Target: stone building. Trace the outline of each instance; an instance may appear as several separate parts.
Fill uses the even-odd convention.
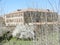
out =
[[[52,11],[48,9],[44,10],[46,9],[35,9],[29,8],[27,9],[18,9],[18,10],[5,15],[5,22],[6,26],[15,26],[19,24],[26,24],[24,23],[33,24],[39,24],[37,25],[41,24],[45,24],[45,23],[49,24],[53,24],[54,21],[54,24],[57,23],[58,14],[57,13]]]

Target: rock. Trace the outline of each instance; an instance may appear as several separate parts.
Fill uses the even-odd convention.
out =
[[[16,37],[22,39],[23,38],[25,39],[32,38],[30,39],[34,38],[34,34],[35,36],[34,31],[35,26],[33,25],[24,24],[26,25],[21,24],[23,25],[18,25],[15,29],[12,34],[13,37]]]

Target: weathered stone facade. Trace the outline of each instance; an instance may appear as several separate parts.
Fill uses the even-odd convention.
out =
[[[48,24],[53,24],[53,21],[55,25],[57,23],[58,15],[56,12],[51,11],[47,9],[46,10],[38,9],[34,9],[30,8],[28,9],[18,10],[16,11],[5,15],[5,22],[6,26],[15,26],[19,24],[26,24],[24,23],[33,24],[38,24],[38,25],[47,23]]]

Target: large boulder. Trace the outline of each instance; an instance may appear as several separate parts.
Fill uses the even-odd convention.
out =
[[[13,37],[16,37],[21,39],[24,38],[26,39],[31,38],[32,39],[33,37],[33,40],[35,35],[34,30],[36,26],[35,25],[31,25],[25,24],[26,25],[21,24],[23,25],[17,25],[15,29],[12,34]]]

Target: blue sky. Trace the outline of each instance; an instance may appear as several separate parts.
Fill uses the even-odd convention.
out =
[[[53,10],[53,8],[54,8],[55,11],[57,11],[56,8],[58,7],[58,0],[50,0],[50,3],[48,2],[48,0],[2,0],[0,1],[0,7],[2,7],[2,9],[3,11],[2,11],[3,13],[9,13],[14,11],[18,9],[25,9],[25,8],[40,8],[40,9],[50,9]],[[53,5],[53,8],[52,8]],[[52,3],[50,4],[50,3]],[[52,6],[51,5],[52,4]]]

